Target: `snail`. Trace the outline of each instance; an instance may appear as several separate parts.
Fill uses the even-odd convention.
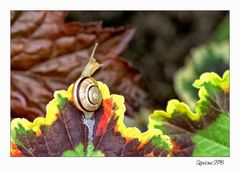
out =
[[[96,43],[93,50],[88,63],[83,70],[81,75],[76,81],[74,84],[72,96],[73,98],[73,102],[76,107],[85,114],[85,117],[91,117],[95,110],[97,110],[100,106],[102,102],[102,95],[97,83],[97,81],[93,78],[91,76],[99,67],[100,69],[101,64],[99,64],[93,56],[94,56],[96,49],[98,44]]]

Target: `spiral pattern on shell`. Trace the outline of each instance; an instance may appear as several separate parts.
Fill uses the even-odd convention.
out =
[[[84,78],[79,78],[74,85],[73,92],[73,101],[76,107],[80,110],[84,112],[93,112],[99,108],[102,102],[102,95],[97,83],[96,80],[91,77],[82,77]]]

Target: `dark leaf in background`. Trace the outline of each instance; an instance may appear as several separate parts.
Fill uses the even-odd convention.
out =
[[[45,12],[26,11],[28,12],[13,11],[11,14],[11,114],[12,117],[24,117],[31,120],[39,116],[44,116],[45,105],[51,100],[53,91],[67,88],[67,85],[73,83],[78,77],[84,66],[87,62],[95,42],[100,43],[95,56],[99,62],[104,65],[95,75],[97,79],[106,83],[111,89],[113,93],[121,94],[125,96],[128,116],[133,116],[135,110],[140,106],[146,105],[146,94],[138,84],[141,73],[128,62],[118,57],[127,46],[136,29],[128,27],[108,28],[103,28],[101,23],[85,23],[75,22],[65,23],[66,12]]]

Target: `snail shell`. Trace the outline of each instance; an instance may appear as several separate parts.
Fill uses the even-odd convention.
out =
[[[102,102],[102,95],[97,83],[96,80],[91,77],[80,77],[75,83],[73,89],[73,101],[76,107],[80,110],[84,112],[93,112],[99,108]]]

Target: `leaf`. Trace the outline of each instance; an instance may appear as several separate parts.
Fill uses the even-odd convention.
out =
[[[86,152],[85,154],[84,147],[82,144],[79,144],[78,147],[77,145],[73,151],[71,150],[65,151],[63,154],[64,157],[72,157],[77,156],[75,157],[84,156],[96,156],[94,157],[104,156],[104,154],[100,151],[94,151],[94,147],[95,148],[92,142],[89,143],[91,144],[88,144],[86,151]]]
[[[39,116],[45,116],[45,107],[52,97],[53,92],[60,89],[65,89],[78,78],[79,74],[87,62],[95,42],[99,42],[99,47],[97,50],[95,57],[103,64],[103,68],[95,75],[100,80],[107,83],[114,93],[122,94],[126,97],[127,115],[132,116],[139,106],[145,106],[145,102],[146,94],[143,89],[139,86],[138,81],[141,73],[128,62],[118,57],[127,46],[136,29],[129,27],[107,28],[103,28],[101,22],[90,23],[70,22],[65,22],[66,12],[54,11],[11,11],[11,22],[11,115],[13,118],[18,117],[23,117],[32,120]]]
[[[22,157],[23,156],[21,152],[17,147],[16,143],[12,142],[11,143],[11,156],[14,157]]]
[[[229,132],[230,122],[229,118],[230,117],[225,114],[221,114],[214,123],[213,123],[206,129],[200,130],[197,134],[192,137],[193,142],[196,144],[193,154],[193,156],[211,156],[215,157],[220,156],[229,156],[230,150],[230,146],[229,142],[230,136]]]
[[[102,106],[95,112],[93,117],[89,119],[85,118],[83,113],[74,106],[72,99],[72,93],[73,85],[70,86],[67,91],[63,90],[54,92],[54,99],[50,101],[47,107],[47,113],[45,118],[41,117],[36,118],[32,123],[22,117],[22,119],[18,118],[13,119],[11,123],[11,133],[12,143],[16,143],[17,149],[25,156],[168,156],[169,150],[173,147],[168,136],[162,134],[162,131],[158,129],[152,128],[143,133],[135,127],[126,127],[124,123],[123,123],[125,108],[123,96],[112,94],[111,96],[108,88],[105,84],[98,82],[99,87],[102,93],[103,99]]]
[[[202,73],[207,72],[215,72],[222,75],[225,70],[229,69],[229,43],[228,41],[224,41],[220,43],[212,43],[204,45],[201,46],[193,50],[190,57],[187,61],[186,65],[177,72],[174,77],[174,84],[175,90],[180,98],[188,104],[192,108],[194,108],[197,101],[198,100],[197,91],[192,85],[192,82],[198,78]]]
[[[157,128],[162,130],[164,134],[170,136],[173,144],[172,155],[175,156],[229,156],[229,71],[226,71],[221,79],[216,73],[204,73],[199,79],[194,82],[194,87],[199,89],[199,96],[200,100],[196,103],[195,112],[192,112],[188,105],[177,100],[170,100],[167,106],[166,111],[156,110],[149,118],[148,128]]]

